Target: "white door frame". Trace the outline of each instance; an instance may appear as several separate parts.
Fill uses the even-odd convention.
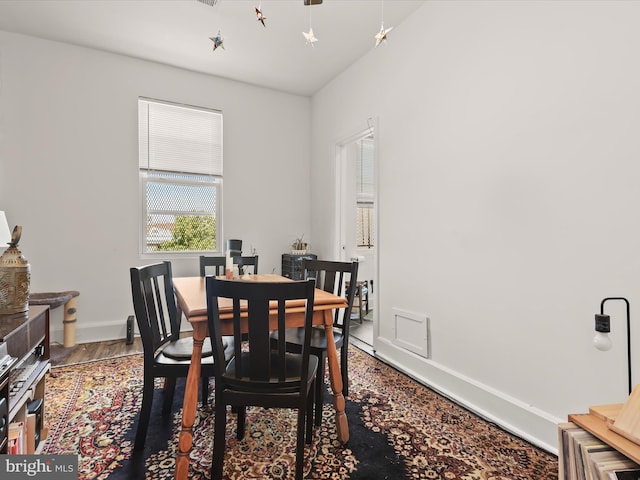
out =
[[[374,223],[374,238],[373,275],[374,284],[373,293],[369,293],[375,307],[373,314],[373,348],[375,352],[379,329],[378,325],[379,299],[379,282],[378,278],[379,264],[379,235],[378,204],[379,200],[378,185],[379,137],[378,121],[377,117],[370,117],[367,121],[367,127],[359,130],[355,133],[345,137],[336,142],[335,162],[336,182],[336,199],[335,203],[336,235],[334,247],[335,251],[335,257],[343,261],[348,261],[345,250],[346,238],[346,228],[343,210],[345,205],[344,182],[348,178],[345,147],[361,138],[373,133],[374,141],[374,209],[373,213]]]

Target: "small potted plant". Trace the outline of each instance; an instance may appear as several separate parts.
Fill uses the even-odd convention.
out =
[[[292,250],[292,254],[297,255],[303,255],[307,253],[308,247],[308,243],[304,242],[303,241],[303,235],[302,235],[294,241],[291,245]]]

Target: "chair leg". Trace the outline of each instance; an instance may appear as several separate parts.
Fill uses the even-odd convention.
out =
[[[364,291],[362,295],[361,301],[362,305],[364,308],[365,314],[369,314],[369,284],[367,280],[363,281],[363,287]]]
[[[145,373],[145,379],[143,387],[143,396],[142,403],[136,434],[134,446],[134,451],[142,450],[144,447],[153,399],[154,387],[154,381],[153,377],[147,377]]]
[[[348,343],[343,343],[340,353],[341,357],[341,374],[343,386],[343,396],[348,397],[349,388],[348,365]]]
[[[326,361],[326,356],[324,352],[320,356],[317,374],[315,382],[315,426],[321,426],[322,420],[322,414],[324,398],[324,391],[325,387],[324,376]]]
[[[313,430],[314,423],[313,420],[314,414],[313,416],[314,408],[313,410],[316,383],[315,379],[312,384],[309,392],[307,392],[306,407],[306,422],[305,420],[306,428],[306,443],[309,444],[312,442]]]
[[[176,381],[176,377],[166,377],[163,395],[164,395],[162,411],[162,415],[166,417],[171,413],[172,405],[174,396]]]
[[[246,406],[241,406],[237,408],[237,439],[241,441],[244,437],[245,432],[246,412]]]
[[[223,473],[224,456],[226,433],[226,406],[216,397],[215,406],[215,426],[213,452],[212,474],[211,476],[212,480],[221,480]]]
[[[364,317],[363,312],[363,302],[362,283],[358,288],[357,293],[358,299],[359,319],[359,324],[363,324]]]
[[[297,430],[296,453],[296,480],[303,480],[304,476],[303,474],[304,460],[305,431],[305,423],[306,413],[301,404],[299,409],[298,407],[298,421]]]

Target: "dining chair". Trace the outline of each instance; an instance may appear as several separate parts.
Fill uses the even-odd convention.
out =
[[[304,259],[302,266],[305,278],[315,278],[317,287],[338,296],[343,296],[343,290],[347,301],[345,308],[334,310],[334,329],[333,333],[336,349],[340,350],[340,364],[344,397],[348,396],[348,351],[350,318],[354,300],[354,289],[347,289],[344,284],[349,283],[353,284],[357,283],[358,262],[341,262],[311,259]],[[315,393],[315,425],[320,426],[322,417],[323,401],[325,388],[324,375],[327,353],[327,340],[324,326],[314,326],[312,330],[311,347],[311,353],[319,358],[320,362],[319,373],[316,380]],[[305,332],[299,328],[288,328],[285,333],[287,350],[291,352],[299,352],[302,348]],[[271,343],[274,347],[280,340],[281,332],[272,332],[271,337]]]
[[[178,314],[174,295],[171,263],[166,261],[146,266],[130,268],[131,285],[134,310],[143,347],[144,369],[142,405],[135,438],[134,450],[140,450],[144,447],[154,394],[154,378],[165,377],[162,415],[166,417],[171,411],[177,378],[187,376],[193,348],[193,337],[180,337],[180,318]],[[210,341],[205,341],[203,346],[201,374],[202,380],[202,403],[207,405],[209,378],[214,376],[213,354]],[[226,349],[223,358],[229,359],[233,353],[233,345],[228,340],[225,345]]]
[[[253,266],[253,274],[258,274],[258,254],[253,256],[233,256],[233,263],[238,266],[239,275],[244,275],[247,271],[247,266]]]
[[[242,243],[243,243],[241,239],[228,239],[226,244],[227,246],[227,251],[231,252],[230,253],[230,256],[234,257],[235,256],[241,256],[242,254]]]
[[[369,284],[367,280],[362,281],[357,281],[356,283],[354,297],[354,303],[353,307],[358,310],[356,314],[355,312],[353,316],[358,315],[359,323],[362,324],[365,316],[369,313]],[[348,281],[346,284],[346,288],[350,288],[350,284]]]
[[[207,271],[211,270],[215,276],[225,275],[226,261],[226,256],[207,256],[201,255],[199,259],[200,276],[203,277],[206,275]],[[207,267],[212,267],[211,269],[207,269]]]
[[[315,284],[313,280],[293,282],[251,282],[220,279],[210,276],[206,280],[208,326],[212,341],[215,358],[215,412],[212,479],[221,480],[223,473],[227,405],[237,410],[237,437],[240,441],[245,436],[246,406],[297,409],[296,464],[295,468],[297,480],[303,479],[304,443],[310,443],[313,425],[313,391],[318,365],[318,358],[310,354],[310,350]],[[269,332],[272,327],[283,334],[286,327],[285,302],[292,302],[305,309],[299,314],[304,320],[304,332],[301,352],[297,354],[287,352],[284,341],[278,343],[271,349]],[[222,327],[219,305],[226,301],[232,306],[232,318],[223,321],[233,329],[235,356],[225,367]],[[243,333],[248,333],[248,341],[242,342]]]

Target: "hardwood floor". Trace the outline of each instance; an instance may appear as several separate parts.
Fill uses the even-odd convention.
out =
[[[135,336],[132,345],[127,345],[125,339],[79,344],[73,347],[65,348],[61,343],[52,343],[50,346],[50,356],[52,367],[115,357],[143,352],[142,342],[140,336]],[[189,331],[182,331],[180,337],[187,337],[193,334]]]
[[[73,364],[102,359],[143,352],[142,342],[139,336],[135,336],[132,345],[127,345],[125,339],[80,344],[66,348],[61,343],[52,343],[50,346],[51,367]],[[354,322],[351,327],[351,335],[365,343],[366,346],[372,346],[372,322],[370,321],[373,313],[371,312],[365,317],[366,323],[362,326]],[[182,332],[180,336],[190,336],[191,332]],[[358,331],[360,326],[361,333]]]
[[[51,364],[53,367],[58,366],[120,356],[128,354],[139,353],[143,353],[142,344],[139,337],[135,337],[133,344],[127,345],[125,340],[118,340],[90,343],[78,344],[73,347],[65,348],[62,344],[52,343],[50,347]]]
[[[356,318],[354,321],[352,315],[352,322],[350,326],[350,332],[349,334],[352,339],[357,339],[364,343],[370,347],[372,347],[373,343],[373,310],[370,310],[368,314],[364,317],[364,321],[361,325]]]

